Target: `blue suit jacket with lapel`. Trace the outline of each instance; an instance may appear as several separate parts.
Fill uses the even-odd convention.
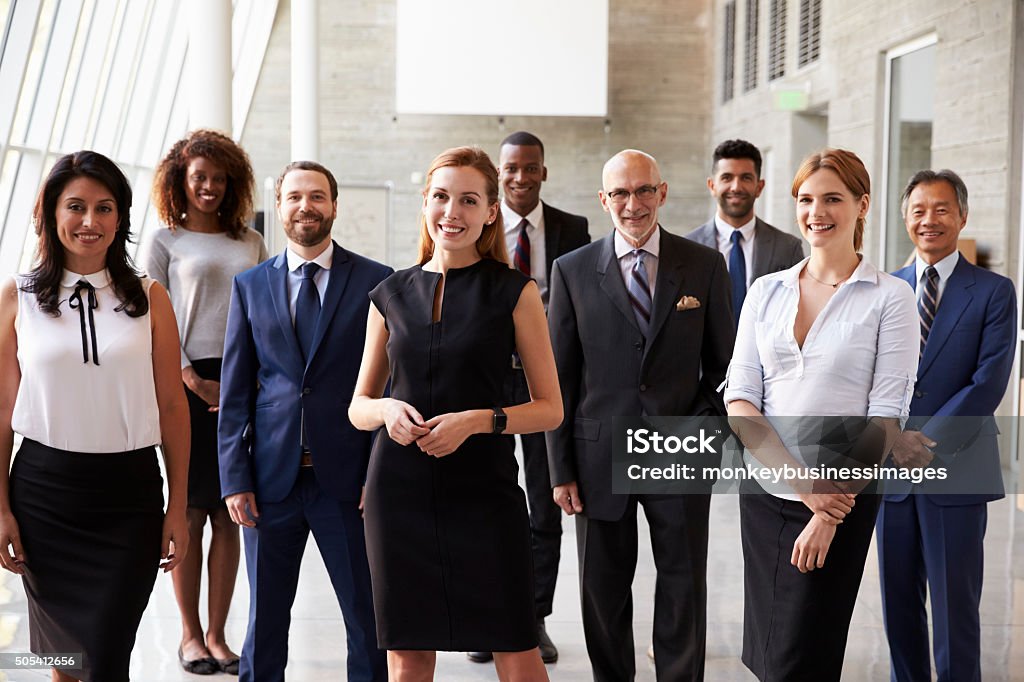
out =
[[[764,275],[780,271],[792,266],[804,259],[803,241],[774,227],[756,217],[752,274],[751,282]],[[718,246],[717,228],[713,219],[686,235],[686,238],[717,250]]]
[[[919,367],[907,428],[921,431],[937,443],[935,465],[948,467],[948,483],[930,482],[922,490],[935,493],[929,499],[940,505],[966,505],[997,499],[1003,496],[997,439],[998,431],[992,415],[1005,393],[1014,357],[1017,332],[1015,291],[1010,279],[970,264],[961,254],[942,294]],[[914,263],[893,273],[917,290],[916,268]],[[967,481],[975,494],[945,494],[959,489]],[[901,501],[908,492],[904,490],[885,496],[888,501]],[[973,420],[962,417],[980,417]]]
[[[662,230],[648,341],[640,332],[616,258],[613,234],[556,259],[550,282],[549,324],[564,406],[564,423],[546,435],[552,486],[577,481],[588,518],[612,521],[621,519],[630,496],[612,494],[612,418],[624,416],[658,416],[724,414],[724,405],[715,389],[723,380],[733,350],[734,333],[725,261],[718,252]],[[684,295],[695,298],[701,305],[682,310],[675,306]]]
[[[363,350],[370,291],[392,272],[391,268],[348,251],[332,242],[333,260],[308,363],[304,362],[289,310],[287,257],[284,252],[234,278],[224,349],[218,434],[222,497],[241,492],[255,492],[258,501],[279,502],[291,491],[300,467],[300,426],[304,410],[307,438],[318,483],[326,493],[340,500],[358,499],[365,475],[373,434],[354,429],[347,416]]]

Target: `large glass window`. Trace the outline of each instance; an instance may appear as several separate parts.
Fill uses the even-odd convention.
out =
[[[884,204],[883,208],[884,262],[888,271],[902,266],[913,255],[913,246],[904,228],[900,203],[900,194],[910,176],[918,170],[931,167],[931,154],[935,91],[935,38],[929,37],[894,50],[887,55],[887,103]]]
[[[56,159],[66,153],[88,147],[107,155],[120,165],[136,189],[132,213],[133,228],[139,233],[156,222],[148,203],[152,171],[170,143],[184,134],[188,123],[187,91],[180,86],[188,40],[187,24],[189,3],[159,0],[0,0],[0,121],[0,275],[28,267],[35,241],[31,228],[31,211],[40,183]],[[242,133],[277,8],[277,0],[233,0],[232,42],[235,72],[233,124],[236,137]]]

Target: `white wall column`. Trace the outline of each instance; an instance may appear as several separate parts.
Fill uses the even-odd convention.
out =
[[[319,160],[319,135],[320,131],[318,85],[319,62],[318,55],[319,44],[318,33],[318,0],[292,0],[291,7],[291,160]]]
[[[189,90],[189,129],[211,128],[232,135],[232,0],[188,0],[189,34],[185,85]]]

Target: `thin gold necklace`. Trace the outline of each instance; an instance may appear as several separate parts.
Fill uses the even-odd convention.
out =
[[[815,281],[823,285],[828,286],[834,289],[838,288],[839,285],[848,279],[849,279],[849,275],[841,279],[834,283],[831,283],[823,281],[814,276],[810,271],[809,268],[805,268],[805,271],[808,276]]]

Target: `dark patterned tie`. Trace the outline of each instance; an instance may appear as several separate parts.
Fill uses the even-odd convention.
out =
[[[634,250],[633,253],[636,259],[627,279],[627,288],[629,296],[640,329],[646,338],[648,332],[652,306],[652,299],[647,270],[644,263],[646,252],[642,250]]]
[[[923,289],[918,299],[918,309],[920,320],[920,354],[923,355],[925,347],[935,316],[937,308],[939,275],[933,266],[928,266],[924,272]]]
[[[299,290],[295,314],[295,325],[296,333],[304,359],[308,362],[314,334],[321,306],[320,296],[314,278],[321,266],[313,262],[307,262],[302,267],[302,280]]]
[[[531,252],[529,238],[527,231],[529,223],[527,219],[523,218],[517,227],[518,235],[515,251],[513,256],[515,268],[527,276],[531,276]]]
[[[729,273],[732,284],[732,299],[734,322],[737,325],[747,290],[746,282],[747,278],[745,258],[741,244],[743,236],[739,229],[734,229],[731,235],[732,248],[731,248],[728,266]]]

